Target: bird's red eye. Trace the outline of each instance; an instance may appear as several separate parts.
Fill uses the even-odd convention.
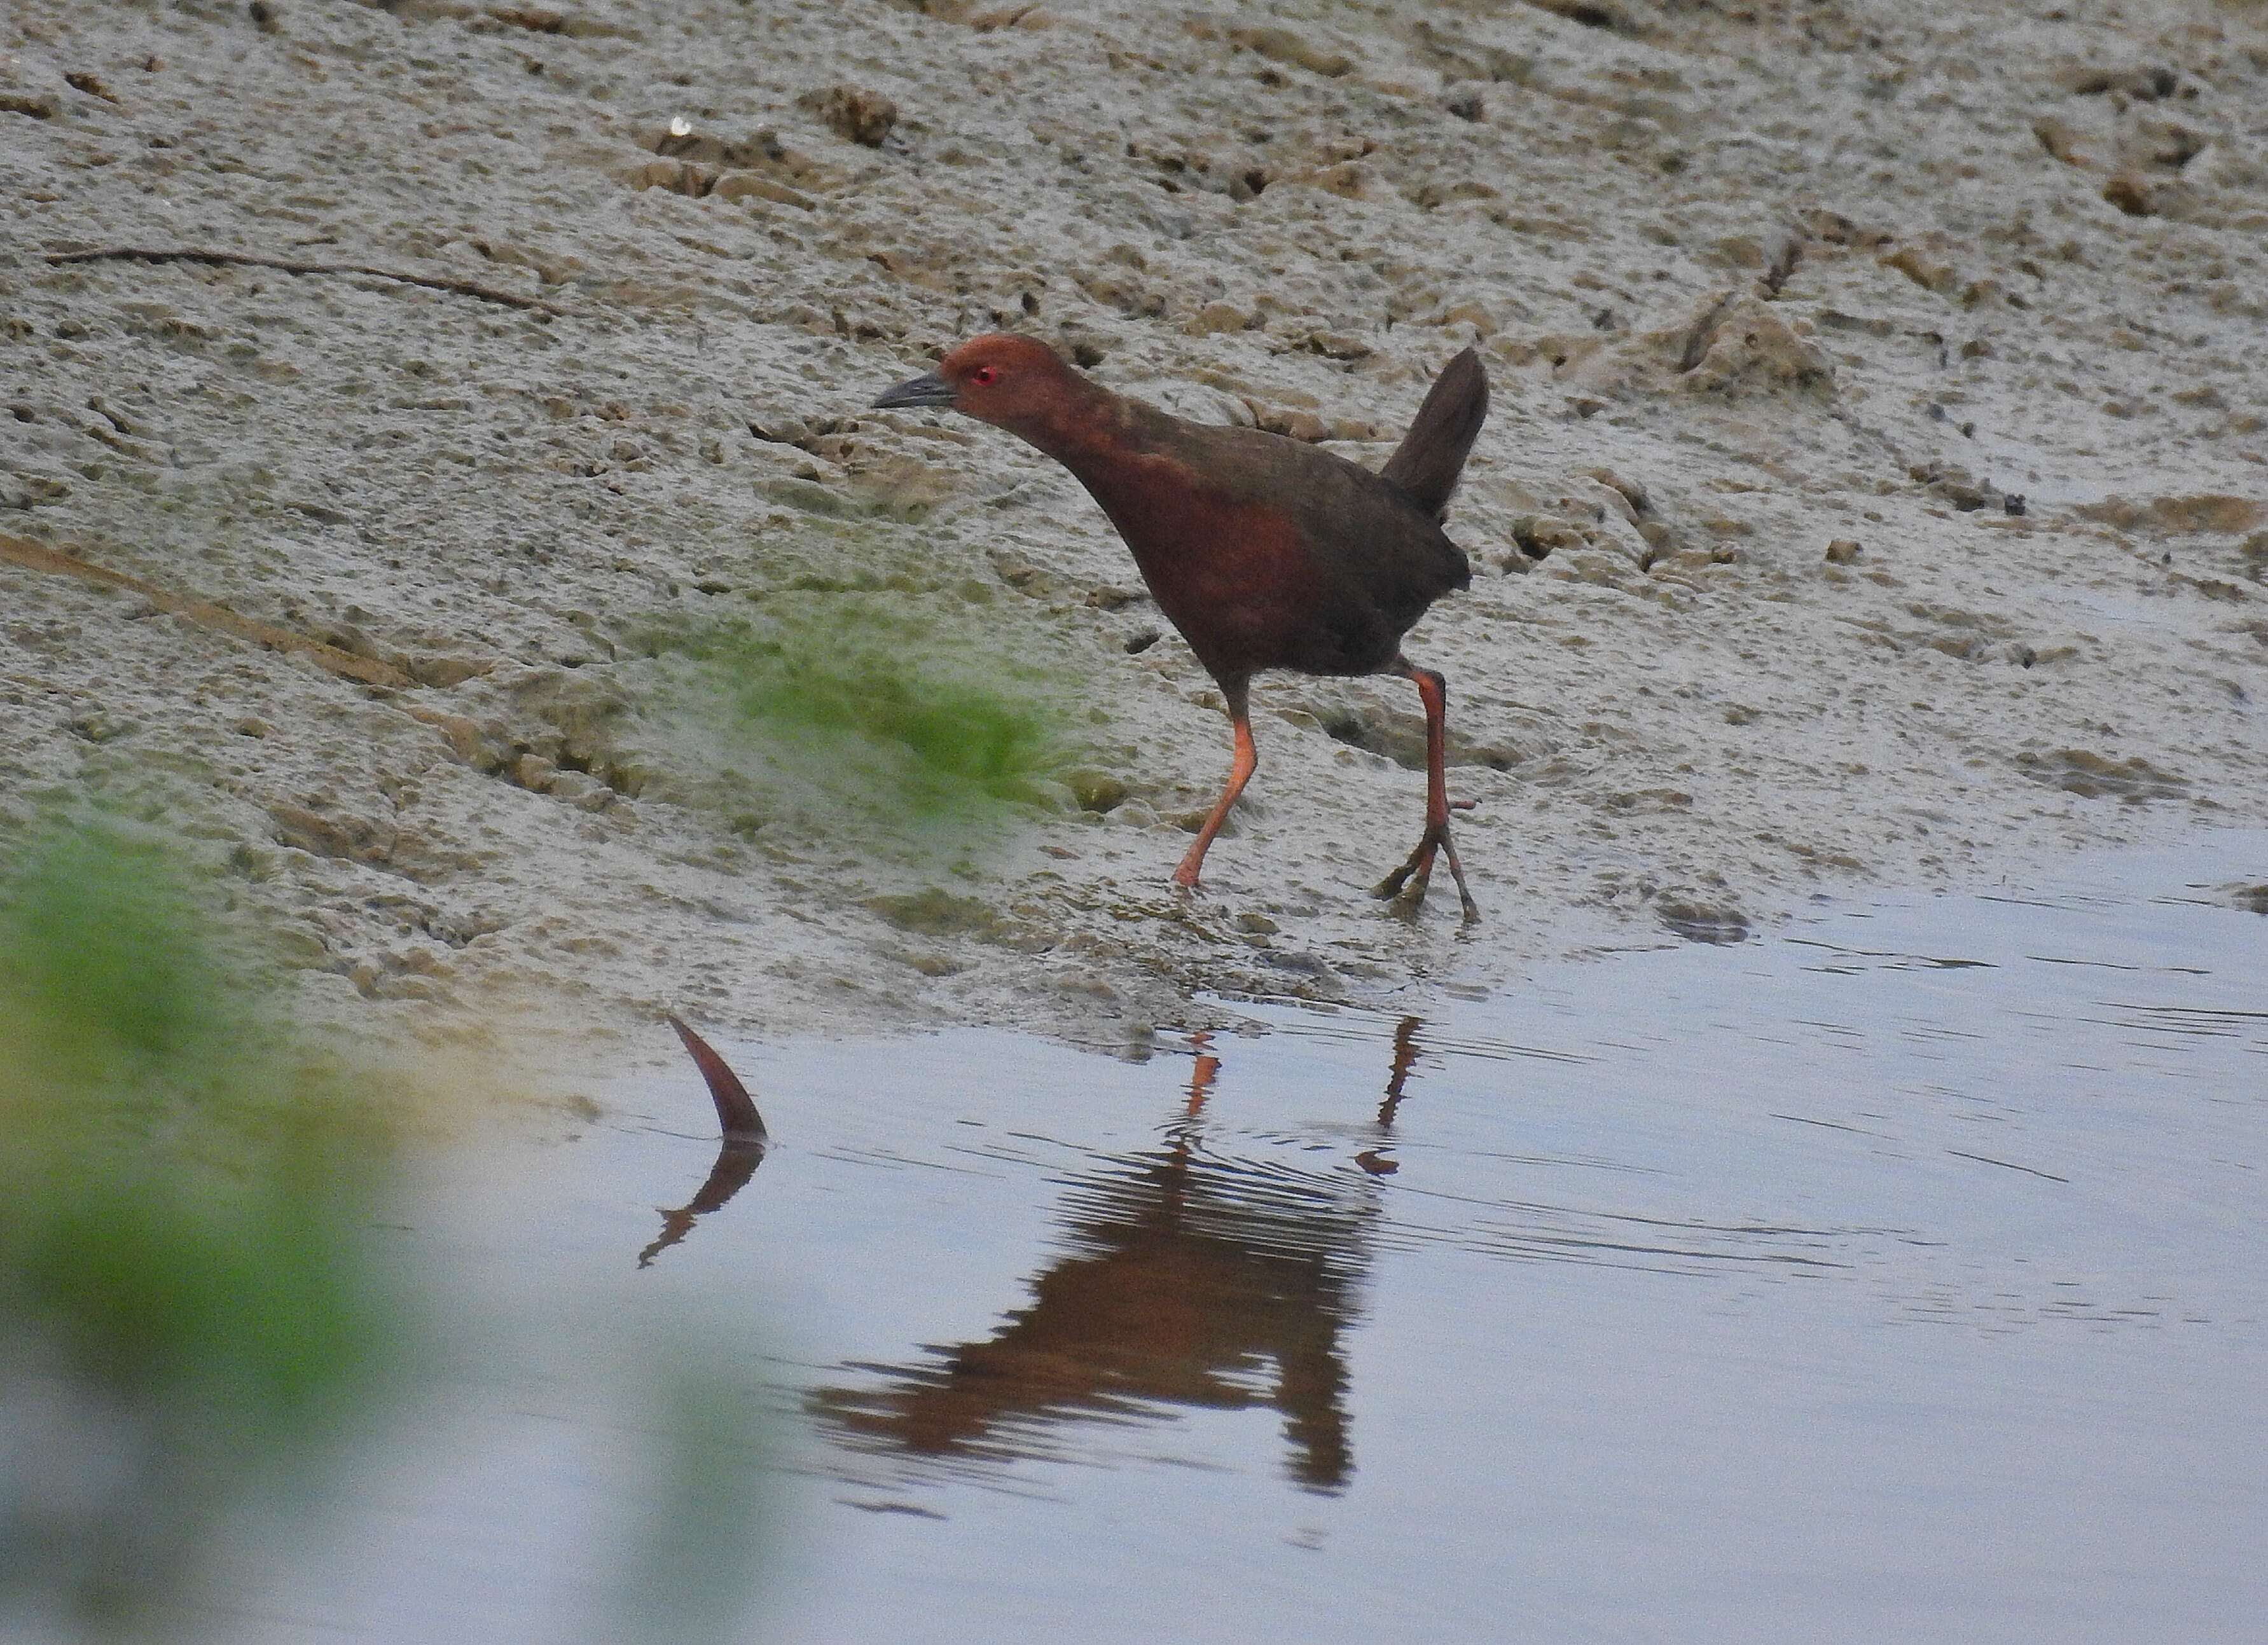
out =
[[[970,373],[970,380],[978,386],[989,386],[996,380],[998,374],[995,369],[989,366],[981,366]]]

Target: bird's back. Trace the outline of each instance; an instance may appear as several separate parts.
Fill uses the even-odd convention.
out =
[[[1383,477],[1313,444],[1253,430],[1188,423],[1137,402],[1125,402],[1124,449],[1110,463],[1071,465],[1124,536],[1160,604],[1209,669],[1223,679],[1275,668],[1323,674],[1363,674],[1388,667],[1398,653],[1402,637],[1436,599],[1470,582],[1467,558],[1418,501]]]

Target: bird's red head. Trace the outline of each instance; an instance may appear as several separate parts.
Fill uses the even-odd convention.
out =
[[[936,372],[901,384],[874,402],[880,408],[946,407],[1007,429],[1020,430],[1042,423],[1077,403],[1083,381],[1045,344],[1034,338],[1010,334],[990,334],[963,343],[946,355]]]

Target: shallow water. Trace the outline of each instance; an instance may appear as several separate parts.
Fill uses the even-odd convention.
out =
[[[576,1136],[467,1163],[400,1236],[406,1262],[444,1259],[485,1333],[431,1368],[414,1432],[374,1444],[353,1499],[294,1546],[247,1554],[215,1633],[238,1641],[590,1639],[642,1509],[663,1502],[638,1388],[651,1345],[706,1336],[732,1421],[711,1460],[759,1488],[688,1535],[763,1549],[741,1638],[803,1641],[978,1638],[2257,1641],[2268,1607],[2268,922],[2215,888],[2268,878],[2268,834],[2075,864],[2057,891],[1822,907],[1746,944],[1634,952],[1549,970],[1521,992],[1371,1013],[1248,1006],[1242,1032],[1174,1038],[1140,1064],[990,1031],[882,1042],[721,1046],[755,1090],[777,1141],[755,1170],[717,1157],[706,1099],[690,1067],[605,1092],[607,1116]]]

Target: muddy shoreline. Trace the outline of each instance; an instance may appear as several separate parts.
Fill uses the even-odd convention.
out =
[[[1504,988],[1551,958],[1759,929],[1822,891],[1991,885],[2087,848],[2165,839],[2268,813],[2268,17],[2204,0],[2110,22],[1919,5],[1466,7],[860,4],[26,4],[0,32],[0,535],[113,576],[0,556],[0,839],[91,803],[166,826],[282,948],[309,1015],[361,1032],[564,1045],[608,1062],[669,1054],[661,1010],[748,1037],[995,1022],[1110,1044],[1204,1017],[1202,993],[1363,1002]],[[1462,936],[1450,895],[1403,925],[1366,894],[1421,823],[1418,703],[1400,682],[1263,679],[1254,694],[1263,768],[1193,900],[1166,881],[1228,760],[1219,701],[1075,482],[1010,439],[964,422],[859,409],[955,338],[1007,324],[1050,338],[1112,386],[1189,415],[1258,422],[1378,463],[1442,361],[1477,346],[1496,399],[1451,524],[1477,576],[1412,635],[1410,655],[1449,677],[1463,854],[1487,921]],[[733,762],[653,635],[873,622],[1016,658],[1065,687],[1079,743],[1035,804],[946,847]],[[59,257],[123,249],[226,253],[261,262]]]

